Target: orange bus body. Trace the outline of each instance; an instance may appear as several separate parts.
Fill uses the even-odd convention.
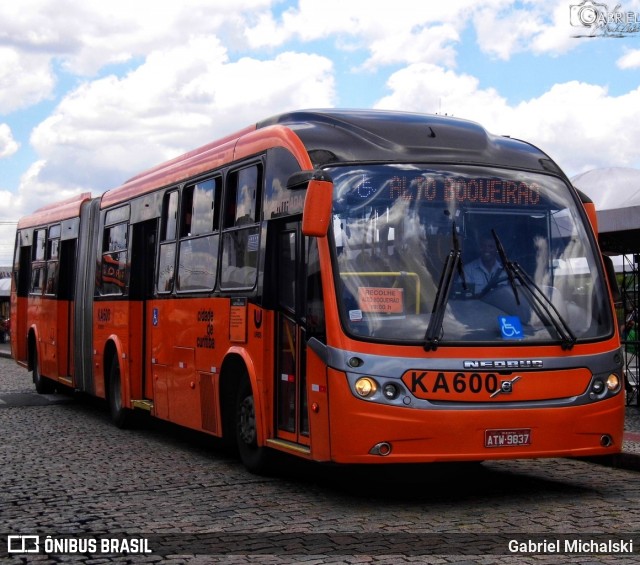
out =
[[[134,410],[235,442],[248,469],[262,471],[277,450],[312,460],[345,463],[404,463],[613,454],[621,450],[624,413],[620,347],[609,293],[590,333],[581,338],[571,319],[587,319],[577,306],[564,313],[570,329],[549,299],[531,307],[534,330],[517,330],[529,320],[523,313],[501,318],[503,335],[476,340],[482,321],[469,321],[466,298],[443,286],[448,277],[446,260],[432,309],[420,303],[433,280],[415,267],[378,270],[366,245],[396,247],[409,230],[409,217],[424,223],[426,201],[437,201],[438,188],[458,209],[459,224],[441,238],[432,221],[432,242],[444,241],[456,263],[457,230],[469,247],[482,221],[495,222],[514,207],[525,229],[553,236],[557,201],[549,212],[528,214],[526,206],[537,205],[545,192],[533,181],[497,181],[476,171],[484,158],[486,167],[525,170],[537,179],[550,168],[530,146],[500,147],[512,141],[494,139],[473,124],[434,116],[330,111],[281,115],[149,170],[95,199],[85,194],[22,219],[18,225],[12,294],[12,349],[17,362],[31,368],[39,392],[63,385],[107,399],[116,425],[127,425]],[[418,177],[423,186],[416,193],[397,171],[376,192],[391,195],[382,203],[372,200],[374,176],[395,159],[399,163],[428,163]],[[445,320],[424,338],[400,338],[413,322],[439,317]],[[505,296],[540,296],[539,287],[522,279],[502,287]],[[438,147],[418,149],[411,138],[401,152],[397,136],[413,136],[418,125],[426,138],[439,138]],[[584,209],[575,212],[584,248],[596,246]],[[367,267],[340,267],[353,249]],[[357,241],[356,232],[375,218],[375,234]],[[438,167],[456,169],[461,161],[472,163],[470,172],[441,174]],[[334,194],[351,191],[345,207],[327,197],[335,182]],[[463,267],[451,263],[447,282],[452,289]],[[354,162],[354,179],[340,186],[337,180]],[[384,122],[394,132],[387,143],[375,124]],[[577,296],[576,305],[596,303],[596,289],[588,300]],[[580,261],[554,259],[554,270]],[[509,340],[512,322],[521,340]],[[387,323],[399,328],[380,337]],[[604,272],[589,263],[592,277]],[[351,283],[358,291],[344,298]],[[565,182],[558,171],[552,183]],[[463,332],[446,344],[448,334]]]

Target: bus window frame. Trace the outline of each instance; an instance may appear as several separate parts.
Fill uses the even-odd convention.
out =
[[[38,296],[43,295],[46,286],[47,270],[46,256],[47,248],[47,233],[48,231],[46,225],[33,229],[33,240],[31,252],[31,271],[29,279],[29,295]]]
[[[179,187],[172,187],[163,194],[163,200],[160,221],[160,236],[156,253],[157,259],[157,269],[155,275],[155,289],[158,295],[168,295],[172,293],[175,285],[176,277],[177,244],[178,240],[180,217],[181,192]],[[162,260],[164,248],[172,250],[172,256],[165,266]],[[169,213],[176,213],[173,222],[173,230],[172,234],[168,235]],[[170,277],[160,279],[163,268],[171,268]],[[175,208],[172,207],[171,198],[175,195],[176,197]],[[165,281],[165,289],[160,289],[161,281]]]
[[[58,223],[49,227],[46,242],[47,246],[46,253],[46,269],[44,294],[48,296],[53,296],[57,295],[59,275],[59,259],[61,240],[61,225]]]
[[[261,232],[263,205],[262,201],[265,191],[265,166],[264,157],[241,163],[229,169],[225,177],[224,190],[223,222],[220,241],[219,264],[219,288],[224,291],[250,291],[256,288],[259,278],[260,266]],[[244,216],[238,217],[238,196],[241,173],[255,167],[257,174],[254,196],[252,200],[252,209],[253,215],[247,222]],[[241,266],[225,261],[232,251],[237,257],[255,252],[255,264],[251,264],[245,261]],[[236,282],[223,278],[230,273],[232,269],[242,275],[241,270],[246,268],[253,269],[249,278],[245,281],[240,280]],[[242,249],[242,239],[246,233],[246,240]]]
[[[220,206],[224,184],[223,176],[220,171],[199,179],[188,182],[182,187],[180,202],[180,219],[178,229],[179,237],[173,242],[175,246],[174,259],[177,263],[174,268],[173,285],[177,294],[204,293],[212,293],[216,287],[219,268],[220,216]],[[182,263],[183,250],[191,246],[193,252],[188,257],[194,257],[198,253],[197,248],[204,240],[209,240],[210,252],[202,251],[211,258],[212,269],[210,284],[202,286],[190,286],[186,288],[181,288],[181,272],[189,270],[185,267],[201,266],[201,262],[194,265]],[[213,182],[211,205],[212,214],[206,214],[205,219],[211,221],[210,229],[202,231],[198,229],[194,234],[192,227],[198,222],[198,215],[199,199],[196,192],[199,186]],[[171,291],[163,291],[164,295]]]
[[[99,289],[98,295],[112,297],[127,297],[129,292],[129,280],[131,269],[129,261],[130,257],[131,230],[130,217],[130,203],[125,203],[114,208],[107,210],[104,216],[104,224],[101,231],[102,240],[100,250]],[[112,282],[107,283],[109,289],[120,288],[120,292],[105,292],[104,270],[105,266],[105,257],[108,256],[116,260],[118,265],[124,265],[124,274],[121,287],[118,283]],[[124,247],[112,248],[111,230],[122,227],[120,226],[125,226],[124,233],[126,238]],[[121,259],[124,254],[125,259],[123,263]]]

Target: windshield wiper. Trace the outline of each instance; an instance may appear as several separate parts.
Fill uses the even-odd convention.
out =
[[[497,250],[504,269],[507,275],[508,279],[513,291],[515,297],[516,303],[519,307],[520,303],[517,288],[515,282],[515,277],[512,266],[513,265],[507,258],[506,253],[502,244],[494,228],[491,232],[495,241]]]
[[[424,339],[425,343],[423,348],[427,351],[436,350],[439,345],[441,330],[447,303],[453,283],[456,271],[461,278],[463,287],[466,292],[467,289],[466,278],[465,278],[458,235],[457,235],[455,222],[453,222],[452,233],[453,247],[446,259],[441,275],[431,315]]]
[[[524,289],[528,292],[532,300],[530,301],[535,310],[537,315],[545,322],[550,322],[561,339],[561,347],[565,350],[569,350],[575,345],[577,338],[570,327],[564,319],[551,300],[539,286],[534,281],[520,266],[517,262],[513,262],[511,268]]]
[[[560,338],[562,349],[567,350],[572,348],[576,342],[577,338],[574,333],[550,299],[544,292],[517,262],[508,260],[503,247],[494,229],[491,230],[496,243],[497,249],[515,296],[517,304],[520,305],[517,288],[515,283],[516,279],[524,290],[528,293],[529,298],[529,302],[543,323],[552,325]]]

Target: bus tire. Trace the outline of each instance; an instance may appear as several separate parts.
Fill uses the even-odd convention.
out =
[[[55,384],[49,379],[43,376],[40,370],[37,350],[34,346],[31,353],[32,357],[31,361],[32,367],[32,376],[36,391],[39,394],[49,394],[55,392]]]
[[[108,399],[111,418],[113,423],[120,429],[125,429],[131,426],[132,416],[132,411],[122,405],[121,373],[118,359],[114,356],[110,364],[109,375]]]
[[[235,418],[236,443],[240,458],[245,467],[252,473],[261,475],[268,474],[271,469],[272,454],[269,448],[257,446],[257,428],[254,397],[249,379],[245,375],[239,387],[236,401]]]

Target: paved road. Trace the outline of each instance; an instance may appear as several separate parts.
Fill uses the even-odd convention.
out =
[[[277,478],[250,475],[237,460],[208,437],[159,422],[146,421],[136,431],[121,431],[110,424],[105,404],[85,397],[39,396],[33,392],[28,373],[8,359],[0,359],[0,561],[4,563],[200,563],[468,563],[638,563],[640,556],[640,480],[636,472],[569,460],[494,462],[463,468],[416,466],[404,468],[337,468],[286,462]],[[594,554],[598,543],[632,542],[634,554]],[[542,554],[510,554],[510,540],[535,543]],[[11,538],[38,534],[40,553],[8,553],[8,549],[34,549],[34,538]],[[590,551],[558,557],[551,552],[558,543],[562,552],[578,547]],[[107,555],[100,555],[101,543],[116,540]],[[148,547],[153,553],[131,554]],[[53,555],[43,553],[47,542]]]

